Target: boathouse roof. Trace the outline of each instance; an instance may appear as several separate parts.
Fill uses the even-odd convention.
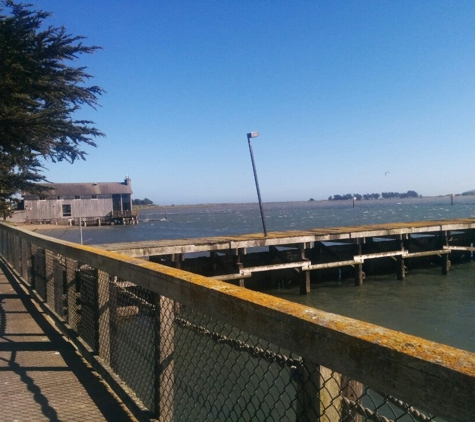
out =
[[[129,194],[132,194],[131,180],[127,178],[124,182],[102,182],[80,183],[53,183],[41,184],[52,189],[43,193],[49,196],[70,196],[93,195]],[[22,197],[39,196],[24,191]]]

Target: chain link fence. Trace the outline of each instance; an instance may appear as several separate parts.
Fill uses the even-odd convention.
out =
[[[85,343],[92,353],[100,357],[109,371],[121,380],[139,403],[148,410],[149,414],[161,421],[288,421],[357,422],[370,421],[444,421],[382,392],[373,391],[371,387],[308,360],[292,352],[218,320],[203,311],[159,295],[134,283],[90,265],[53,252],[0,228],[2,255],[23,279],[61,320]]]

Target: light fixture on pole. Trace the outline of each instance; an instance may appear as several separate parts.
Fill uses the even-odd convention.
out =
[[[255,138],[259,136],[259,132],[251,132],[247,134],[247,136],[252,164],[255,182],[260,210],[263,228],[265,238],[266,236],[267,238],[267,232],[261,198],[256,168],[254,159],[252,146],[251,141],[252,138]]]

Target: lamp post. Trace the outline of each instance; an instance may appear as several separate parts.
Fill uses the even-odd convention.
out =
[[[255,182],[260,210],[263,228],[265,238],[266,236],[267,238],[267,231],[266,227],[264,214],[262,204],[260,192],[258,181],[257,173],[254,159],[252,146],[251,139],[259,136],[259,132],[251,132],[247,134],[247,136],[252,164]]]

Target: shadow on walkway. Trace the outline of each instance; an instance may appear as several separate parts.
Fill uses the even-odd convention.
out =
[[[136,420],[69,342],[55,329],[49,323],[42,312],[33,304],[30,298],[4,264],[0,261],[0,383],[2,390],[0,397],[1,420],[32,421],[132,421]]]

